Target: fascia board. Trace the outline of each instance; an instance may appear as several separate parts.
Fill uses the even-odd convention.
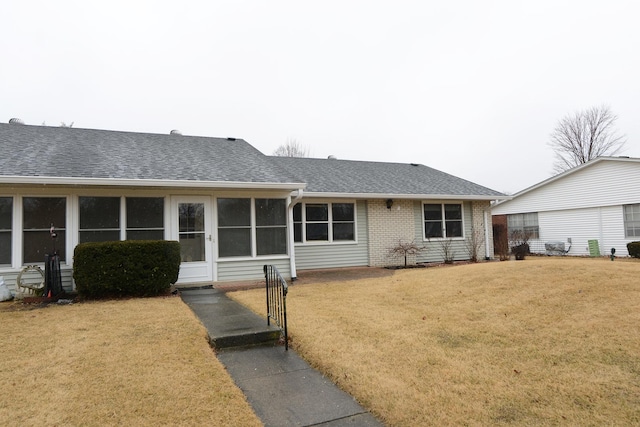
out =
[[[292,191],[306,188],[306,183],[281,183],[259,182],[212,181],[172,180],[136,179],[81,178],[65,177],[48,177],[38,176],[34,177],[16,176],[0,176],[0,184],[50,185],[89,186],[115,186],[138,187],[160,187],[183,188],[213,188],[236,189],[261,189],[288,190]]]
[[[451,200],[472,200],[483,201],[506,200],[511,199],[511,196],[504,195],[500,196],[482,195],[453,195],[431,194],[399,194],[377,193],[344,193],[322,192],[304,192],[304,198],[334,198],[357,199],[403,199],[420,200],[424,199]]]

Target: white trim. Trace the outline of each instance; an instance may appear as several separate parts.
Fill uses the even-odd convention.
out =
[[[447,200],[482,201],[509,200],[512,196],[503,195],[499,196],[495,195],[454,195],[432,194],[404,194],[382,193],[345,193],[323,192],[313,192],[305,191],[304,198],[315,198],[338,199],[346,198],[347,199],[402,199],[417,200],[432,199]]]
[[[148,179],[93,178],[55,177],[39,176],[35,177],[9,176],[0,176],[0,184],[21,184],[44,185],[72,185],[105,186],[154,187],[162,188],[166,187],[190,189],[198,188],[241,189],[250,190],[261,189],[284,190],[297,190],[301,188],[306,188],[306,183],[285,183],[253,182],[223,181],[168,180]]]
[[[506,199],[494,199],[499,201],[494,206],[500,205],[524,194],[561,179],[567,176],[575,173],[581,170],[601,162],[604,161],[631,162],[640,162],[640,158],[620,157],[597,157],[597,158],[589,161],[545,180],[526,188],[514,194],[510,197]]]

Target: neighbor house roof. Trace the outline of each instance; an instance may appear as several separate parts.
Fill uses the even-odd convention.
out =
[[[325,197],[383,197],[406,198],[424,198],[494,200],[508,197],[503,194],[477,184],[420,164],[411,164],[325,159],[282,157],[270,157],[274,162],[294,175],[296,179],[307,183],[307,187],[304,191],[306,196]]]
[[[304,187],[304,183],[296,180],[284,170],[279,168],[268,158],[242,139],[187,136],[176,134],[157,134],[28,125],[10,123],[0,125],[0,182],[31,183],[150,185],[189,186],[219,186],[226,187],[298,189]]]
[[[493,208],[494,212],[499,212],[507,206],[518,202],[526,195],[543,188],[548,188],[552,184],[574,178],[578,173],[591,171],[597,165],[601,165],[606,163],[617,164],[636,164],[636,168],[640,162],[640,158],[636,158],[624,156],[615,157],[607,156],[601,156],[579,165],[524,189],[516,193],[510,198],[506,200],[502,200],[495,204]],[[572,190],[572,196],[582,198],[583,200],[588,198],[594,194],[595,190],[585,183],[582,187],[587,194],[578,195]],[[611,182],[602,181],[598,187],[602,188],[608,185],[612,185]],[[605,190],[605,192],[618,191],[624,193],[619,186],[617,189]]]

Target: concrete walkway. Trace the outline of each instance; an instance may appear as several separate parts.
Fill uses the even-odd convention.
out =
[[[181,297],[206,327],[211,345],[218,351],[217,355],[237,385],[244,393],[248,401],[265,426],[324,426],[329,427],[352,426],[375,427],[383,425],[366,411],[349,395],[338,388],[328,379],[313,369],[292,350],[285,351],[284,347],[274,344],[280,336],[280,330],[266,325],[266,320],[226,296],[222,291],[212,288],[180,289]]]

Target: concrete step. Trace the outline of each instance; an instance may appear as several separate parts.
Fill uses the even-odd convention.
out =
[[[220,349],[261,345],[278,342],[281,336],[281,330],[273,325],[267,325],[266,317],[260,317],[245,307],[229,298],[220,290],[209,288],[180,289],[180,296],[201,321],[207,330],[210,344],[214,349]]]

